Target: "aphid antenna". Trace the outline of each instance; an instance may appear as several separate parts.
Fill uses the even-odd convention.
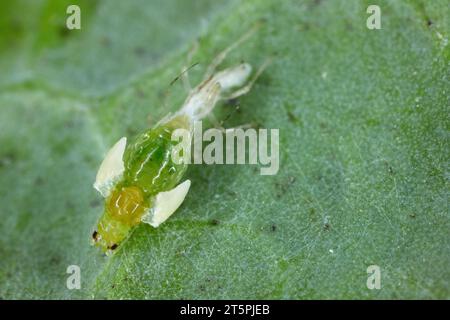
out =
[[[199,62],[197,62],[186,68],[181,72],[170,82],[169,86],[171,86],[175,83],[185,74],[190,70],[196,66],[199,65]]]
[[[232,111],[223,119],[218,123],[222,126],[223,125],[225,121],[227,121],[240,109],[240,105],[236,105]]]
[[[243,35],[235,42],[226,48],[215,57],[208,67],[205,73],[204,80],[208,79],[210,76],[214,74],[215,70],[222,62],[228,54],[228,53],[232,51],[243,43],[256,33],[260,28],[264,22],[258,21],[252,28]]]

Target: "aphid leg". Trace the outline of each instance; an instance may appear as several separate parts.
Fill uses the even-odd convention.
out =
[[[223,126],[224,122],[231,118],[232,115],[240,109],[239,105],[237,105],[233,111],[228,114],[225,118],[219,121],[215,116],[213,113],[208,114],[208,117],[211,122],[214,126],[215,128],[221,130],[224,134],[226,130]]]
[[[226,57],[228,53],[237,47],[255,33],[260,26],[258,23],[257,25],[252,28],[247,32],[240,38],[235,42],[218,54],[211,63],[208,67],[203,80],[205,80],[211,77],[214,73],[216,69],[223,61]]]
[[[226,100],[231,100],[243,95],[244,95],[250,91],[253,85],[258,78],[271,62],[272,58],[270,58],[265,60],[265,61],[259,68],[255,74],[249,82],[244,86],[228,95],[222,96],[221,95],[221,99]]]
[[[247,129],[254,128],[254,125],[251,123],[245,123],[247,124],[243,124],[235,127],[229,128],[224,129],[224,133],[233,131],[237,129]]]
[[[221,130],[223,132],[225,132],[225,128],[223,126],[223,121],[218,121],[214,114],[210,113],[207,116],[210,121],[214,126],[214,128]]]
[[[188,52],[186,64],[183,67],[183,69],[181,73],[181,79],[184,87],[187,92],[190,93],[192,89],[192,87],[189,80],[189,73],[188,75],[189,70],[192,66],[191,67],[191,62],[193,57],[198,50],[199,45],[197,39],[191,49]]]
[[[209,120],[214,124],[215,128],[219,130],[223,133],[224,133],[237,129],[246,129],[253,128],[254,126],[254,125],[250,123],[241,125],[235,127],[229,128],[224,128],[223,125],[224,121],[218,121],[216,117],[212,114],[212,113],[208,115]]]

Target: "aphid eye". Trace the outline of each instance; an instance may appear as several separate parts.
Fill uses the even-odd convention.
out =
[[[113,244],[110,248],[111,250],[115,250],[118,246],[117,244]]]
[[[96,241],[97,240],[98,232],[96,231],[94,231],[92,235],[92,238]]]

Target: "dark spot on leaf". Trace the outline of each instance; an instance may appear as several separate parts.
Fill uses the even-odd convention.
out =
[[[409,217],[414,219],[415,217],[416,219],[416,214],[415,213],[411,213],[410,212]]]
[[[34,182],[35,185],[38,186],[42,186],[44,183],[44,179],[41,177],[37,177]]]
[[[15,19],[11,19],[9,23],[12,30],[13,30],[18,34],[23,32],[23,26],[21,22],[19,20]]]
[[[308,31],[310,28],[310,24],[306,22],[302,22],[304,21],[301,22],[295,26],[295,31]]]
[[[430,27],[433,25],[433,21],[430,19],[428,19],[427,22],[427,26]]]
[[[105,36],[100,39],[100,43],[101,45],[106,47],[110,47],[111,43],[111,40],[107,37]]]
[[[168,95],[169,94],[167,90],[158,90],[157,92],[157,96],[160,101],[165,101]]]
[[[393,169],[387,161],[384,162],[386,167],[389,174],[391,175],[395,174],[394,170]]]
[[[312,207],[310,209],[309,207],[308,213],[311,221],[317,221],[318,217],[318,215],[316,213],[316,209]]]
[[[142,89],[138,87],[138,88],[135,89],[136,91],[137,96],[141,98],[144,98],[145,97],[145,93]]]
[[[32,215],[30,212],[24,212],[19,216],[17,220],[16,225],[17,230],[21,232],[25,230],[25,228],[27,228],[31,219]]]
[[[74,127],[75,126],[75,122],[71,119],[67,121],[66,121],[64,125],[65,125],[65,127],[69,129]]]
[[[274,224],[272,224],[271,227],[271,231],[274,232],[277,230],[277,226]]]
[[[326,231],[330,230],[331,227],[329,223],[327,222],[325,223],[324,223],[323,227],[324,231]]]
[[[60,37],[64,38],[69,36],[70,34],[70,30],[64,25],[59,28],[59,33]]]
[[[143,56],[146,52],[145,48],[141,47],[137,47],[134,49],[134,53],[138,56]]]
[[[347,31],[351,31],[353,30],[353,26],[351,22],[348,20],[346,20],[345,23],[345,27]]]
[[[214,226],[216,226],[220,224],[220,221],[218,219],[214,219],[210,221],[210,224]]]
[[[66,207],[69,209],[73,209],[75,206],[71,201],[67,201],[66,203]]]
[[[113,244],[109,249],[114,250],[119,246],[117,244]]]
[[[288,118],[289,121],[293,123],[299,123],[299,118],[292,112],[288,110],[287,112]]]
[[[50,263],[54,265],[57,264],[59,264],[61,262],[61,258],[58,256],[54,256],[50,258]]]
[[[235,98],[236,99],[230,99],[226,100],[225,106],[236,107],[239,105],[239,99]]]
[[[287,115],[288,119],[289,122],[297,124],[302,124],[301,119],[293,112],[294,106],[290,103],[285,103],[283,106]]]
[[[5,167],[13,163],[16,159],[16,155],[12,153],[7,153],[7,154],[0,156],[0,167]]]
[[[101,203],[102,202],[98,199],[95,199],[90,202],[90,207],[95,208],[95,207],[99,207]]]
[[[290,176],[286,178],[285,178],[280,182],[275,182],[275,184],[276,188],[280,191],[277,193],[277,197],[280,197],[286,193],[291,186],[295,181],[296,180],[294,176]]]
[[[238,196],[237,195],[237,193],[236,192],[231,190],[227,190],[226,192],[230,195],[234,197]]]
[[[256,121],[252,122],[252,128],[256,129],[254,130],[260,130],[258,129],[264,128],[262,123],[259,121]]]
[[[367,126],[372,127],[380,125],[380,121],[378,119],[370,118],[368,119],[367,119],[365,123],[366,123]]]
[[[131,128],[127,128],[127,133],[128,135],[133,136],[137,134],[137,133],[136,129],[129,127]]]

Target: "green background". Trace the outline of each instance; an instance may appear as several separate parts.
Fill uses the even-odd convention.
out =
[[[274,1],[3,1],[0,6],[0,298],[138,298],[153,299],[250,298],[295,299],[328,298],[450,298],[449,175],[449,1],[362,1],[356,0]],[[213,57],[259,21],[265,21],[258,34],[231,54],[223,66],[244,60],[256,67],[271,55],[276,57],[248,95],[239,99],[240,111],[226,103],[217,107],[216,116],[227,119],[225,127],[252,122],[266,128],[280,129],[280,170],[276,176],[260,176],[258,166],[190,166],[187,175],[193,185],[182,207],[158,230],[141,224],[113,258],[107,258],[89,244],[90,235],[102,210],[102,200],[92,187],[97,168],[109,147],[123,135],[131,137],[180,107],[185,95],[181,83],[169,84],[177,76],[196,38],[201,46],[193,59],[200,64],[191,70],[192,83],[197,83]],[[66,7],[74,2],[81,6],[81,30],[66,30]],[[382,30],[366,29],[367,5],[378,4],[382,11]],[[80,265],[82,290],[66,289],[67,266]],[[381,290],[369,290],[366,286],[368,265],[381,267]]]

